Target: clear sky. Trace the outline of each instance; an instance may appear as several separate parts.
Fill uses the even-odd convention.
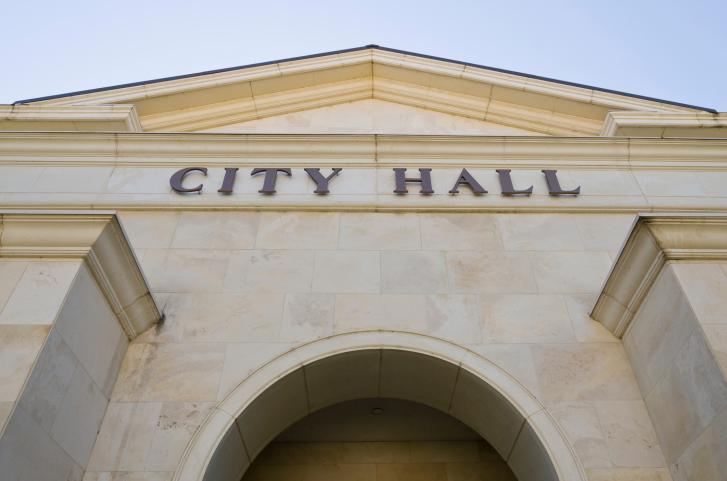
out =
[[[3,38],[1,42],[0,103],[75,91],[374,44],[616,90],[727,111],[727,0],[585,0],[415,1],[379,0],[357,1],[228,1],[80,0],[71,2],[26,0],[5,0],[1,5]]]

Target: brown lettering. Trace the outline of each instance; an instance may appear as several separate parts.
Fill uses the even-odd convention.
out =
[[[221,188],[217,191],[220,193],[233,193],[233,186],[236,174],[239,168],[225,168],[225,174]]]
[[[512,171],[509,169],[497,169],[500,178],[502,189],[502,195],[526,194],[531,195],[533,190],[533,185],[527,189],[523,190],[515,190],[513,184],[510,172]]]
[[[290,176],[292,176],[290,168],[255,168],[251,173],[251,177],[261,172],[265,172],[264,184],[262,190],[259,190],[259,193],[266,193],[273,194],[276,192],[275,187],[278,172],[284,173]]]
[[[452,189],[448,192],[454,194],[459,193],[458,188],[460,184],[465,184],[470,186],[475,194],[486,194],[487,192],[474,178],[466,169],[463,169],[456,182]]]
[[[420,168],[421,177],[417,178],[405,177],[406,168],[394,168],[396,183],[395,193],[408,193],[406,185],[407,182],[418,182],[422,184],[420,192],[429,194],[434,193],[432,186],[430,173],[432,169],[426,168]]]
[[[325,194],[329,193],[328,184],[343,168],[334,168],[332,173],[328,177],[324,177],[320,172],[320,168],[305,168],[304,170],[308,173],[311,178],[315,181],[317,185],[314,193],[318,193]]]
[[[170,185],[172,189],[176,191],[181,193],[198,192],[203,188],[203,184],[193,188],[186,188],[182,186],[182,182],[185,176],[190,172],[197,171],[202,172],[206,177],[207,173],[207,168],[203,167],[189,167],[180,170],[173,174],[170,179]]]
[[[549,194],[552,195],[568,194],[577,195],[580,193],[580,186],[573,190],[569,191],[563,191],[560,186],[558,179],[556,175],[557,170],[542,170],[546,177],[549,187]]]

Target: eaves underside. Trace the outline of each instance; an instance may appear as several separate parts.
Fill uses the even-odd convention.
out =
[[[374,45],[360,47],[272,61],[176,76],[93,89],[16,101],[13,105],[45,101],[62,98],[95,93],[112,90],[191,78],[259,67],[287,62],[291,62],[373,49],[465,66],[480,69],[542,81],[627,97],[713,113],[718,113],[713,109],[623,92],[533,75],[466,62],[432,56]]]

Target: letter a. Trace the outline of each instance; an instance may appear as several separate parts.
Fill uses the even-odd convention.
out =
[[[463,169],[456,182],[452,189],[448,192],[454,194],[459,193],[458,188],[460,184],[465,184],[470,186],[475,194],[486,194],[487,192],[474,178],[466,169]]]

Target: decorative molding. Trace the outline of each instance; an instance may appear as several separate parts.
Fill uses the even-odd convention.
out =
[[[161,316],[136,258],[115,212],[90,212],[14,211],[2,210],[0,214],[0,257],[23,257],[80,258],[88,268],[126,335],[132,340],[160,320]]]
[[[594,319],[600,322],[617,337],[623,336],[659,274],[667,262],[680,261],[727,261],[727,214],[639,214],[607,278],[591,314]]]
[[[727,137],[727,113],[712,114],[707,112],[689,113],[635,112],[609,112],[600,133],[600,137],[614,137],[618,136],[631,137],[637,136],[650,137],[699,137],[703,138],[716,137],[720,138]]]
[[[60,106],[37,104],[29,105],[0,105],[0,127],[6,131],[95,131],[124,132],[143,132],[142,127],[134,105],[100,105]]]

